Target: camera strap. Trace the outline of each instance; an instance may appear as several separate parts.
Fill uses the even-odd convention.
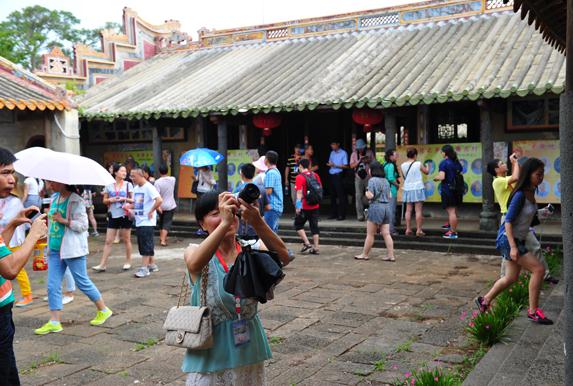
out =
[[[230,272],[229,271],[229,268],[227,264],[223,258],[219,249],[217,249],[216,254],[217,257],[221,265],[226,273]],[[241,319],[241,309],[240,298],[237,296],[235,296],[235,310],[238,316],[239,320]],[[240,253],[242,249],[240,244],[236,242],[235,246],[237,252]]]

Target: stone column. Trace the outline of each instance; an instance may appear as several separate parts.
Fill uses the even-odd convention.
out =
[[[158,127],[156,125],[152,127],[152,146],[153,156],[154,176],[159,178],[159,168],[162,162],[162,142]]]
[[[227,160],[227,123],[224,117],[219,117],[217,121],[218,141],[218,152],[223,155],[224,159],[217,165],[217,170],[219,178],[218,181],[218,188],[220,192],[228,190]]]
[[[205,121],[203,117],[199,116],[197,117],[196,117],[194,121],[195,135],[195,147],[200,148],[205,146],[204,133],[204,123]]]
[[[68,111],[64,110],[60,112],[54,111],[51,124],[51,146],[52,150],[70,153],[79,155],[80,153],[79,119],[78,115],[78,111],[74,109]]]
[[[492,176],[483,167],[482,172],[482,210],[480,214],[480,230],[490,231],[494,231],[498,229],[498,214],[494,206],[494,193],[492,184],[493,180]],[[482,100],[477,103],[480,108],[480,138],[482,146],[482,165],[485,165],[488,161],[494,159],[493,141],[491,119],[491,115],[488,102]]]
[[[428,144],[429,142],[430,125],[429,118],[429,105],[418,105],[417,120],[417,144]]]
[[[243,149],[243,150],[247,149],[247,125],[243,124],[238,125],[239,133],[239,149]]]
[[[396,148],[396,140],[397,126],[397,122],[395,114],[390,112],[386,114],[384,121],[386,138],[385,143],[385,150],[394,149]]]
[[[563,246],[563,261],[564,265],[563,274],[565,285],[564,301],[565,305],[565,321],[563,325],[565,360],[565,385],[573,385],[573,261],[573,240],[571,236],[573,232],[573,0],[567,0],[566,59],[566,72],[565,93],[560,96],[560,122],[559,127],[561,167],[561,203]]]

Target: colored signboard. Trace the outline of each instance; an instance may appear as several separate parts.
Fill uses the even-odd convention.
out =
[[[521,151],[523,157],[534,157],[543,161],[545,165],[544,181],[539,187],[536,194],[536,200],[541,203],[555,203],[559,204],[561,201],[561,188],[560,165],[560,146],[558,140],[544,140],[540,141],[513,141],[513,151]]]
[[[256,149],[233,149],[227,151],[227,157],[228,191],[232,191],[236,186],[240,184],[241,180],[239,171],[241,166],[246,163],[251,163],[259,158],[258,153]],[[215,179],[218,180],[218,173],[215,173]]]
[[[464,203],[482,203],[482,174],[483,166],[481,156],[482,148],[480,143],[464,143],[462,144],[451,144],[457,152],[459,160],[463,167],[463,172],[466,189],[463,200]],[[433,181],[433,179],[438,174],[440,162],[444,160],[441,154],[442,144],[432,144],[430,145],[419,145],[397,146],[398,164],[399,165],[407,160],[406,153],[407,149],[414,147],[418,150],[418,160],[422,162],[429,167],[429,175],[423,175],[427,202],[441,202],[440,191],[442,183]],[[507,152],[507,144],[503,143],[495,143],[496,156],[503,157]],[[400,189],[398,200],[401,201],[401,196],[402,192]],[[383,162],[383,156],[378,156],[379,160]]]

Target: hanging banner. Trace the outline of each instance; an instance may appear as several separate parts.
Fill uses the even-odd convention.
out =
[[[536,194],[536,200],[541,203],[550,203],[561,204],[561,188],[560,165],[560,146],[558,140],[538,140],[534,141],[513,141],[513,152],[520,152],[523,157],[534,157],[543,161],[545,165],[544,177],[544,181],[539,187]]]

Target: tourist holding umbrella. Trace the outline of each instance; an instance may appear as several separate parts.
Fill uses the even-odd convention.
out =
[[[30,148],[16,154],[18,161],[13,165],[18,172],[37,178],[45,179],[49,188],[53,193],[48,216],[49,221],[48,234],[48,299],[50,311],[50,320],[34,332],[39,335],[61,332],[62,294],[61,285],[65,270],[69,268],[79,289],[94,302],[98,310],[95,318],[89,323],[95,326],[103,324],[112,314],[111,309],[107,308],[100,293],[87,274],[86,262],[88,253],[88,220],[84,201],[81,196],[73,192],[72,184],[103,185],[109,183],[112,178],[106,170],[94,161],[84,157],[40,148]]]
[[[216,165],[225,158],[222,155],[213,150],[204,148],[198,148],[187,151],[180,158],[180,165],[190,166],[198,169],[197,176],[196,185],[193,189],[193,192],[199,197],[204,194],[213,190],[216,183],[212,173],[211,166]]]

